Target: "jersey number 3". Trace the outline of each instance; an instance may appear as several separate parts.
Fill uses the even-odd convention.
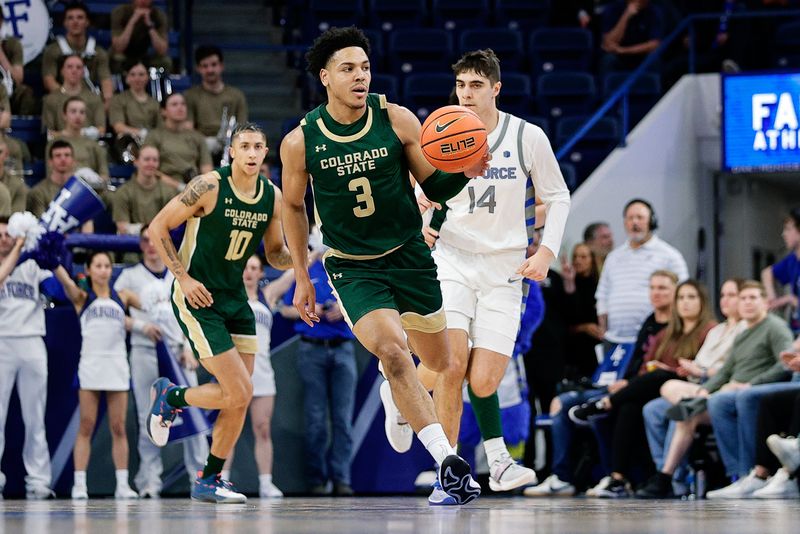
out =
[[[375,206],[370,183],[366,177],[360,177],[351,180],[348,184],[348,190],[360,193],[356,195],[356,201],[360,204],[353,209],[355,216],[361,218],[368,217],[375,213]]]
[[[225,260],[234,261],[241,259],[244,255],[247,247],[253,236],[252,232],[241,230],[232,230],[230,234],[230,242],[225,256]]]

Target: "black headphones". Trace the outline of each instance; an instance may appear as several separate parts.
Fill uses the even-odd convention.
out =
[[[650,213],[650,217],[648,225],[649,227],[649,231],[655,231],[658,227],[658,222],[656,214],[651,204],[647,201],[643,199],[639,198],[634,198],[627,203],[624,208],[623,213],[624,218],[628,210],[632,205],[637,203],[646,206]]]

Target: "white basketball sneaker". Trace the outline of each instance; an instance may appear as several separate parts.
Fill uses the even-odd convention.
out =
[[[114,496],[116,500],[135,500],[139,498],[139,494],[132,489],[129,485],[125,484],[126,485],[117,485]]]
[[[521,487],[536,484],[537,480],[535,472],[531,469],[518,464],[515,461],[508,453],[503,453],[500,457],[495,460],[490,467],[490,472],[489,485],[492,491],[499,492],[512,490]]]
[[[76,486],[74,485],[71,490],[71,500],[88,500],[88,492],[86,486]]]
[[[777,471],[775,475],[769,479],[766,485],[752,494],[753,497],[761,499],[797,499],[800,495],[800,491],[796,480],[790,476],[789,472],[786,469],[782,468]]]
[[[410,449],[413,441],[414,433],[407,421],[401,415],[393,399],[390,385],[388,381],[384,381],[380,387],[380,395],[383,405],[385,413],[385,432],[389,443],[396,452],[401,453],[405,453]]]
[[[575,487],[568,482],[560,480],[556,474],[553,474],[548,477],[540,484],[536,486],[527,488],[523,491],[523,495],[527,497],[570,496],[575,495],[576,491]]]

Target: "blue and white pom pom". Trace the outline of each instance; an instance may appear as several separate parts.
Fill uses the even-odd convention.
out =
[[[23,253],[35,250],[38,246],[39,240],[46,230],[39,223],[39,219],[30,212],[26,211],[12,214],[9,220],[7,228],[8,234],[15,239],[21,237],[25,237],[25,243],[23,247]]]

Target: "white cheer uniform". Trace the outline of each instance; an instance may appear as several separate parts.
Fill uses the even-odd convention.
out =
[[[255,356],[254,372],[252,376],[253,392],[253,397],[275,396],[276,392],[275,376],[271,363],[270,349],[271,331],[273,320],[272,313],[266,305],[258,300],[248,300],[249,304],[254,313],[256,325],[256,334],[258,342],[258,351]]]
[[[130,373],[125,342],[126,338],[125,317],[124,307],[116,291],[112,290],[110,297],[99,297],[89,288],[87,301],[80,313],[82,343],[78,373],[80,388],[84,390],[99,391],[128,391],[130,387]]]
[[[167,269],[153,273],[142,262],[122,270],[114,285],[115,291],[125,289],[138,295],[143,310],[131,308],[130,313],[134,320],[131,342],[130,363],[134,396],[140,430],[137,445],[140,458],[139,468],[134,481],[139,490],[150,489],[160,492],[162,487],[163,464],[160,449],[153,444],[147,435],[146,419],[151,406],[150,387],[159,376],[155,343],[142,333],[142,329],[148,322],[157,325],[162,333],[162,338],[174,356],[180,356],[184,342],[183,334],[172,311],[170,295],[173,276]],[[202,469],[208,454],[208,440],[203,434],[190,437],[182,441],[184,462],[190,481],[194,481],[198,471]],[[196,372],[182,369],[189,385],[198,385]]]
[[[47,393],[47,351],[42,337],[45,333],[45,320],[43,307],[40,301],[39,283],[53,275],[49,271],[43,270],[32,260],[27,260],[16,267],[0,287],[0,458],[4,452],[6,419],[11,392],[16,383],[25,430],[25,436],[22,457],[27,474],[25,478],[26,490],[49,487],[51,482],[51,463],[44,425]],[[0,471],[0,492],[4,488],[7,477]]]
[[[546,225],[541,245],[558,254],[570,206],[569,193],[547,137],[540,128],[510,114],[500,112],[497,127],[487,136],[492,157],[490,167],[484,175],[470,182],[458,195],[447,201],[447,212],[433,254],[441,284],[448,328],[466,330],[475,347],[485,348],[511,357],[519,326],[524,295],[522,279],[515,272],[524,261],[535,218],[535,196],[540,197],[547,207]]]

